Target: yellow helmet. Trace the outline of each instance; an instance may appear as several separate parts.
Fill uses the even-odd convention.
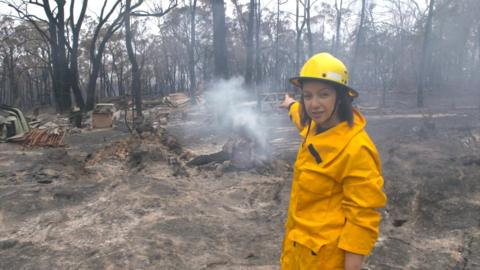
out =
[[[290,82],[297,87],[301,87],[301,81],[307,79],[311,79],[323,81],[332,82],[337,85],[340,85],[348,91],[348,95],[354,98],[358,97],[358,92],[350,87],[348,85],[348,71],[345,65],[338,59],[328,53],[318,53],[306,61],[300,72],[300,76],[291,78]]]

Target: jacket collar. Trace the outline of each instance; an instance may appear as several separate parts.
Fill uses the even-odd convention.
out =
[[[317,151],[320,157],[321,162],[316,161],[319,165],[324,166],[334,159],[345,147],[355,135],[364,130],[366,123],[365,117],[356,109],[354,109],[354,118],[353,125],[351,128],[345,120],[334,127],[316,135],[316,124],[312,121],[308,135],[302,145],[302,152],[306,151],[307,153],[312,154],[312,151]],[[308,127],[301,132],[302,137],[305,137],[307,133]]]

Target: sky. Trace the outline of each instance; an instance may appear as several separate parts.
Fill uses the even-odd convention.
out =
[[[358,21],[357,15],[361,7],[361,0],[344,0],[344,7],[348,7],[354,10],[354,14],[349,21],[344,22],[349,28],[354,26]],[[374,11],[376,20],[389,20],[386,10],[386,6],[389,1],[379,0],[367,0],[367,3],[375,3],[376,7]],[[99,14],[104,1],[98,0],[89,0],[87,14],[94,17]],[[296,0],[281,0],[285,3],[281,7],[281,11],[291,13],[292,28],[294,23],[293,19],[296,8]],[[147,11],[153,9],[153,3],[161,3],[164,7],[168,7],[169,0],[147,0],[140,8]],[[277,8],[277,0],[260,0],[262,7],[275,12]],[[311,11],[311,16],[315,16],[315,6],[325,3],[329,3],[331,5],[335,5],[335,0],[312,0],[313,7]],[[30,4],[29,12],[45,19],[44,11],[39,7]],[[402,2],[416,2],[422,10],[426,10],[427,5],[429,0],[395,0]],[[226,14],[232,17],[235,15],[234,7],[231,0],[225,0],[227,8]],[[10,14],[15,15],[11,8],[6,7],[6,5],[0,3],[0,14]],[[75,4],[75,12],[79,13],[83,1],[77,0]],[[150,27],[152,32],[158,31],[156,24],[156,20],[152,20],[152,23]],[[333,30],[327,26],[325,33],[327,37],[333,35]],[[70,1],[67,0],[67,4],[65,10],[67,14],[66,17],[69,16],[69,7]],[[107,8],[113,5],[114,0],[107,0]],[[312,29],[314,32],[321,27],[319,26],[312,25]],[[179,6],[183,5],[182,2],[186,2],[188,5],[188,0],[183,1],[179,0]],[[245,4],[249,2],[248,0],[239,0],[239,2]],[[22,1],[16,0],[11,0],[18,3]],[[54,0],[50,0],[53,7],[54,3]]]
[[[99,0],[90,0],[88,4],[88,12],[91,14],[99,13],[104,1]],[[281,10],[293,13],[295,12],[296,4],[296,0],[281,0],[285,3],[281,6]],[[260,0],[262,7],[267,8],[273,11],[276,10],[277,0]],[[153,7],[152,3],[157,2],[155,3],[161,2],[164,6],[168,6],[168,0],[146,0],[142,8],[147,9],[147,10]],[[344,6],[350,6],[356,10],[360,9],[361,1],[359,0],[344,0]],[[428,0],[397,0],[401,2],[416,2],[422,9],[426,8]],[[334,6],[335,0],[312,0],[313,5],[319,5],[322,3],[328,3]],[[377,0],[367,0],[367,2],[374,2],[377,6],[378,9],[382,9],[382,6],[389,1]],[[233,5],[230,0],[225,0],[227,7],[227,13],[233,16]],[[31,13],[43,15],[39,7],[32,6]],[[0,14],[8,14],[9,7],[8,9],[4,4],[0,4],[1,11]],[[75,10],[79,13],[82,3],[82,1],[77,0],[75,4]],[[113,4],[114,0],[107,0],[109,4],[107,7]],[[239,0],[240,3],[248,3],[248,0]],[[67,0],[67,7],[71,1]],[[19,3],[19,0],[12,0],[15,2]],[[54,5],[54,0],[49,1]],[[66,8],[67,14],[68,12],[68,8]],[[182,1],[179,1],[180,6]],[[188,0],[184,1],[188,3]],[[353,5],[349,4],[353,2]]]

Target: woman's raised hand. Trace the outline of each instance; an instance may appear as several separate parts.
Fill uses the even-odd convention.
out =
[[[296,100],[291,97],[288,93],[285,93],[285,97],[283,101],[279,106],[281,108],[283,108],[288,109],[291,103],[296,102]]]

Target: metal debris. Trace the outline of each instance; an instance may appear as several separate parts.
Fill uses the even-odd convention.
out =
[[[10,106],[4,105],[0,105],[0,142],[11,141],[23,137],[24,134],[28,132],[30,128],[21,110]]]

